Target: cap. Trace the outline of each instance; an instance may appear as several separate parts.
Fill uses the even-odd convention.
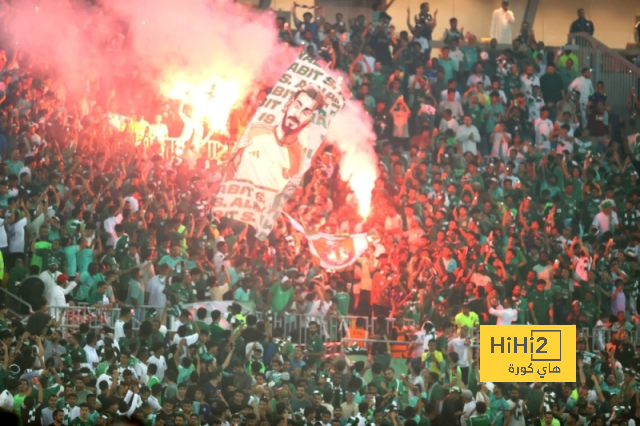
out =
[[[61,274],[56,278],[56,282],[59,284],[61,284],[69,280],[69,276],[65,274]]]
[[[615,203],[613,200],[609,199],[606,199],[602,201],[600,205],[600,209],[610,208],[615,207]]]
[[[466,389],[462,391],[461,394],[464,398],[469,398],[469,399],[473,398],[473,394],[470,390]]]
[[[450,392],[454,393],[453,392],[461,393],[461,391],[459,387],[455,386],[451,388],[450,391]]]

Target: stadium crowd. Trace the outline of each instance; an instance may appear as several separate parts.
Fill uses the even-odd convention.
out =
[[[624,117],[610,109],[604,85],[591,83],[590,72],[569,49],[550,56],[525,24],[508,49],[498,48],[495,38],[487,50],[453,18],[440,24],[426,2],[405,17],[410,31],[396,32],[384,2],[376,4],[371,23],[361,16],[348,23],[340,13],[330,23],[321,10],[293,10],[294,26],[277,18],[281,41],[301,48],[348,74],[354,96],[373,117],[380,163],[368,218],[360,219],[355,198],[339,177],[339,152],[331,147],[322,150],[285,211],[309,229],[335,234],[377,231],[381,239],[351,267],[339,272],[320,269],[302,238],[283,216],[266,241],[256,241],[249,229],[212,213],[212,202],[229,150],[221,148],[214,159],[200,152],[188,108],[157,97],[141,82],[91,80],[82,99],[68,99],[63,78],[13,47],[1,52],[0,157],[0,242],[6,288],[0,308],[0,406],[14,412],[23,426],[110,426],[126,416],[145,426],[217,425],[226,426],[476,426],[633,426],[640,418],[640,389],[635,341],[640,252],[638,170],[637,98],[630,92]],[[576,324],[578,377],[571,383],[482,383],[476,333],[479,324]],[[230,115],[227,147],[239,136],[266,92],[261,92],[239,104]],[[79,309],[101,311],[106,324],[73,324],[69,312]],[[304,332],[287,334],[280,324],[300,316],[319,318],[304,323]],[[182,304],[232,301],[230,311],[182,308]],[[331,354],[328,343],[349,335],[372,340],[348,342]],[[432,50],[429,43],[441,33],[446,46]],[[174,137],[185,144],[177,151],[165,143]],[[351,316],[372,319],[367,331],[362,320],[347,320]]]

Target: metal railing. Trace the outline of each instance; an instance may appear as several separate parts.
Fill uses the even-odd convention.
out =
[[[6,290],[5,288],[0,286],[0,289],[2,297],[5,301],[5,306],[7,306],[9,313],[13,316],[21,318],[33,312],[33,307],[22,299]],[[26,309],[26,315],[24,312]]]
[[[632,88],[638,96],[638,83],[640,79],[640,69],[623,57],[587,33],[573,33],[568,35],[568,43],[578,48],[572,52],[578,57],[580,69],[587,67],[591,69],[591,78],[595,88],[597,81],[603,81],[607,98],[607,105],[611,107],[613,112],[624,117],[626,110],[625,104],[629,93]]]
[[[206,155],[209,160],[218,160],[219,154],[224,152],[226,145],[217,140],[208,140],[201,143],[201,146],[197,149],[202,153],[206,152]],[[166,138],[163,144],[162,151],[166,159],[171,159],[176,156],[181,156],[183,147],[181,145],[182,139],[178,138]]]

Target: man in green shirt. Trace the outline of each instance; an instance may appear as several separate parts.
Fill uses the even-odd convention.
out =
[[[503,394],[503,389],[502,384],[496,384],[493,389],[493,391],[489,391],[483,383],[482,387],[482,391],[486,394],[487,392],[489,396],[490,406],[489,415],[492,422],[494,426],[503,426],[504,422],[504,412],[508,410],[508,405],[506,400]]]
[[[350,295],[346,291],[345,285],[343,281],[339,281],[336,286],[337,291],[333,297],[336,303],[338,314],[342,316],[348,316],[348,311],[350,300]]]
[[[68,362],[70,365],[71,360],[74,355],[79,355],[84,363],[86,362],[86,353],[83,348],[79,344],[79,340],[81,340],[83,336],[79,333],[69,335],[68,340],[69,345],[66,348],[66,355],[68,358]]]
[[[173,243],[171,245],[169,254],[162,256],[158,264],[160,265],[167,264],[173,271],[178,273],[183,272],[183,267],[185,259],[180,256],[181,247],[179,243]]]
[[[120,262],[122,258],[126,256],[127,254],[129,243],[129,237],[124,231],[123,224],[117,224],[114,229],[118,238],[115,245],[116,254],[115,256],[117,261]]]
[[[268,304],[273,312],[277,314],[289,308],[294,301],[294,290],[291,282],[289,278],[285,277],[281,283],[274,284],[269,291],[268,298]]]
[[[582,312],[588,319],[588,326],[591,330],[595,326],[600,314],[600,310],[595,300],[593,292],[590,290],[586,290],[584,293],[584,300],[581,300],[582,304]]]
[[[144,305],[144,290],[141,282],[140,281],[141,276],[141,272],[139,268],[135,268],[130,272],[131,278],[129,282],[128,289],[127,297],[125,301],[126,305],[136,308],[141,305]],[[139,313],[136,311],[136,315]]]
[[[218,309],[211,312],[212,323],[209,326],[210,336],[210,340],[216,344],[222,343],[222,335],[225,330],[219,323],[221,319],[221,313]]]
[[[96,307],[104,307],[110,304],[108,297],[105,296],[108,287],[106,282],[102,281],[97,284],[96,290],[92,293],[91,293],[87,299],[89,306]]]
[[[429,372],[427,378],[427,384],[426,388],[427,394],[427,398],[428,402],[433,403],[438,408],[440,401],[444,400],[444,391],[439,382],[439,374],[434,372]]]
[[[534,325],[546,325],[553,324],[553,306],[552,297],[546,293],[544,290],[546,283],[544,280],[538,280],[536,286],[536,290],[530,294],[528,307],[531,315],[532,321]]]
[[[187,274],[175,276],[172,280],[172,284],[167,288],[164,291],[171,300],[173,306],[195,302],[195,296],[189,274]]]
[[[134,268],[138,268],[138,263],[136,259],[137,250],[138,248],[136,244],[132,243],[129,245],[127,255],[120,258],[117,262],[119,264],[119,268],[121,272],[120,279],[120,283],[124,285],[128,285],[129,281],[132,277],[131,272]]]
[[[317,322],[311,321],[308,326],[308,336],[307,349],[306,354],[307,364],[313,365],[314,364],[319,366],[322,357],[325,353],[324,343],[321,336],[319,334],[319,326]]]
[[[374,362],[371,367],[372,379],[368,386],[372,385],[376,387],[376,392],[379,394],[385,394],[387,389],[387,381],[383,374],[383,367],[380,363]]]
[[[70,422],[68,426],[97,426],[89,420],[89,415],[90,407],[86,402],[79,405],[80,411],[80,415]]]
[[[487,414],[486,415],[487,407],[485,402],[480,401],[476,403],[475,412],[477,413],[473,415],[467,420],[468,426],[490,426],[491,423]]]

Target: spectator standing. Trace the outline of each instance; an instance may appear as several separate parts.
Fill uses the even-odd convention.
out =
[[[577,9],[578,18],[571,24],[569,34],[580,33],[587,33],[593,37],[594,31],[594,26],[592,21],[586,19],[585,12],[584,8]]]
[[[591,72],[589,68],[583,68],[581,76],[574,79],[567,89],[570,91],[577,90],[580,94],[579,100],[581,117],[581,122],[584,128],[587,126],[587,109],[589,98],[594,92],[594,88],[591,79]]]
[[[498,44],[511,44],[513,38],[511,25],[515,22],[515,18],[513,12],[509,10],[509,0],[503,0],[501,7],[497,9],[493,12],[490,33],[490,37],[496,40]]]
[[[540,78],[540,86],[543,99],[550,112],[550,118],[555,122],[557,115],[557,103],[561,101],[564,96],[564,88],[562,79],[556,71],[554,64],[549,64],[546,69],[546,73]]]

